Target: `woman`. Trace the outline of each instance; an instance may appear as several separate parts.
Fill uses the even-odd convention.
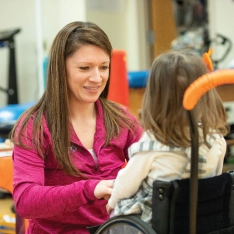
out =
[[[102,29],[93,23],[85,22],[73,22],[62,28],[55,38],[50,51],[46,89],[42,97],[33,107],[23,114],[14,127],[11,138],[15,145],[13,154],[14,170],[14,189],[13,196],[19,215],[30,220],[29,227],[27,233],[88,233],[86,227],[100,224],[109,218],[105,208],[106,202],[112,191],[113,181],[127,158],[127,150],[130,145],[140,139],[142,128],[134,117],[124,108],[117,104],[107,100],[110,70],[112,47],[107,36]]]

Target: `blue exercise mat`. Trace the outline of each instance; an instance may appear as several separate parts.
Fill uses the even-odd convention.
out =
[[[26,102],[28,103],[18,104],[10,104],[6,106],[0,108],[0,123],[11,122],[15,122],[19,117],[22,113],[31,107],[36,103],[32,102]]]
[[[28,103],[20,104],[9,104],[6,106],[0,108],[0,142],[4,141],[8,136],[8,135],[16,122],[22,113],[31,107],[36,103],[33,102],[26,102]]]
[[[145,88],[146,86],[149,74],[149,71],[147,70],[142,70],[140,71],[129,71],[128,73],[128,77],[129,87],[132,88]]]

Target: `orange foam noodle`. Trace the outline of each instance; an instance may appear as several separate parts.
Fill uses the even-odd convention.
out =
[[[191,110],[194,108],[201,96],[211,89],[224,84],[233,84],[234,82],[234,70],[230,69],[223,69],[217,71],[206,74],[200,77],[196,80],[186,89],[183,100],[183,105],[186,110]]]

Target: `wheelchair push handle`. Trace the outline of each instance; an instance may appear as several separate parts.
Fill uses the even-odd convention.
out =
[[[234,84],[234,70],[232,69],[222,69],[209,73],[205,74],[193,82],[186,90],[184,94],[183,101],[183,106],[187,111],[191,110],[195,107],[201,96],[211,89],[218,86],[226,84]]]
[[[215,87],[225,84],[230,84],[234,83],[234,70],[228,69],[222,69],[217,71],[211,72],[203,75],[189,85],[184,94],[183,101],[183,105],[184,109],[188,111],[188,118],[190,126],[191,140],[191,163],[190,186],[190,213],[189,217],[190,225],[190,234],[196,234],[197,218],[197,212],[198,190],[198,156],[199,140],[197,123],[195,115],[193,109],[203,94]]]

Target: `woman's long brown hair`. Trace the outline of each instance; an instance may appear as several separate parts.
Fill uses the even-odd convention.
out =
[[[77,176],[82,176],[85,178],[77,168],[73,164],[69,155],[70,139],[69,128],[70,124],[69,117],[69,111],[68,88],[66,71],[65,66],[66,58],[76,52],[82,45],[91,44],[97,46],[105,51],[109,56],[111,62],[112,48],[111,43],[103,30],[95,24],[90,22],[72,22],[60,30],[54,40],[50,51],[47,75],[47,83],[45,91],[40,100],[31,108],[22,115],[15,125],[11,133],[11,138],[14,144],[27,148],[27,147],[22,141],[22,131],[24,131],[30,118],[33,117],[33,131],[35,134],[33,141],[33,145],[37,151],[41,158],[45,158],[45,154],[43,134],[43,116],[45,116],[52,140],[54,155],[65,172],[70,175]],[[108,79],[106,86],[99,98],[103,107],[105,120],[106,134],[106,140],[105,144],[107,145],[113,137],[119,134],[121,126],[131,129],[132,124],[135,124],[129,117],[125,115],[120,106],[108,100],[107,99],[110,79]]]

